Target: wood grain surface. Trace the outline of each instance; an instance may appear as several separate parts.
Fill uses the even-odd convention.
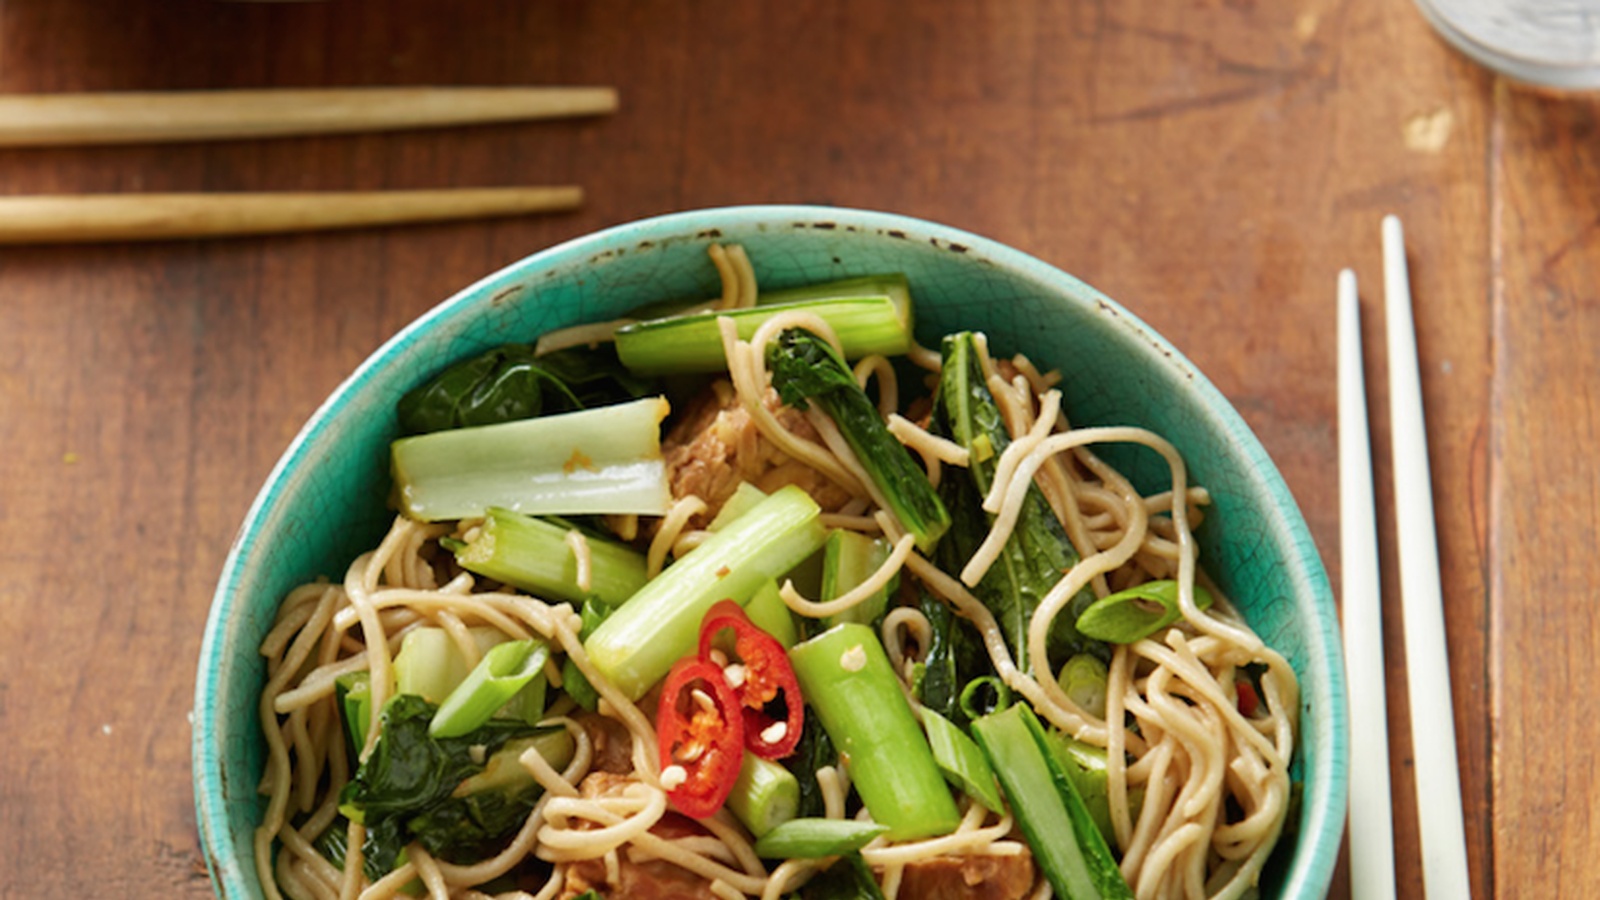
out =
[[[0,542],[10,575],[0,582],[0,896],[208,896],[189,785],[189,716],[200,637],[214,582],[235,529],[270,466],[320,400],[390,333],[456,290],[527,253],[606,225],[678,209],[755,202],[821,203],[890,210],[951,223],[1027,250],[1105,290],[1170,338],[1233,400],[1284,472],[1338,584],[1333,297],[1336,270],[1351,265],[1363,283],[1377,478],[1387,477],[1378,223],[1390,211],[1404,219],[1411,253],[1473,881],[1477,896],[1581,896],[1600,882],[1593,717],[1569,708],[1600,675],[1590,573],[1600,518],[1600,473],[1588,448],[1599,426],[1600,103],[1510,87],[1448,50],[1401,0],[1014,0],[992,3],[821,2],[359,0],[266,5],[191,0],[0,0],[0,91],[17,93],[359,86],[611,84],[622,100],[614,117],[420,132],[154,146],[0,150],[0,191],[7,194],[392,189],[576,183],[587,190],[582,210],[541,217],[233,240],[0,248]],[[1398,607],[1386,616],[1400,897],[1421,897]],[[1390,493],[1379,488],[1386,590],[1395,589]]]

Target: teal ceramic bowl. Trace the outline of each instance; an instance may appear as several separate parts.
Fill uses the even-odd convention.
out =
[[[193,770],[200,834],[217,892],[229,899],[261,896],[251,846],[264,805],[256,793],[265,751],[255,711],[265,669],[256,649],[271,624],[277,603],[294,586],[319,575],[341,577],[352,557],[375,545],[388,524],[386,445],[397,433],[393,404],[407,389],[451,361],[569,324],[613,318],[646,301],[720,293],[705,247],[712,240],[744,244],[766,288],[889,271],[906,272],[913,286],[921,342],[932,347],[946,330],[981,328],[1002,353],[1020,352],[1063,373],[1067,410],[1075,424],[1137,424],[1164,434],[1186,456],[1194,482],[1208,487],[1215,502],[1198,534],[1203,563],[1267,641],[1290,660],[1302,679],[1301,741],[1294,768],[1304,790],[1297,823],[1265,874],[1264,897],[1323,897],[1335,866],[1346,810],[1347,738],[1344,681],[1335,605],[1318,554],[1294,500],[1258,441],[1224,397],[1172,345],[1111,299],[1041,261],[976,235],[903,216],[831,208],[770,206],[716,209],[663,216],[609,229],[539,252],[467,288],[415,321],[380,348],[317,410],[277,464],[244,520],[221,574],[199,659],[194,718]],[[1152,453],[1107,451],[1143,488],[1163,484],[1164,471]]]

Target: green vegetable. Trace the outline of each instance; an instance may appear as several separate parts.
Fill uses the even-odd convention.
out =
[[[577,561],[566,539],[571,527],[492,506],[479,530],[455,551],[456,561],[465,569],[546,598],[581,601],[593,594],[609,604],[618,605],[636,592],[647,582],[645,557],[627,545],[585,533],[591,559],[591,588],[586,592],[577,583]]]
[[[350,754],[353,758],[365,747],[367,732],[371,719],[371,680],[369,672],[363,670],[342,675],[335,679],[335,690],[336,700],[344,721]]]
[[[903,355],[911,346],[912,312],[903,277],[890,276],[879,279],[865,279],[808,287],[791,292],[763,295],[758,307],[680,315],[629,324],[618,330],[615,336],[616,351],[623,364],[637,375],[659,375],[681,373],[706,373],[725,370],[726,359],[717,318],[727,316],[736,322],[740,339],[748,340],[765,321],[781,311],[798,309],[816,313],[833,327],[849,359],[876,353],[888,356]]]
[[[614,404],[649,394],[651,385],[628,372],[616,358],[614,347],[576,348],[536,357],[532,346],[515,344],[499,347],[449,367],[404,395],[396,406],[402,434],[411,435],[520,420],[550,414]]]
[[[800,487],[789,485],[779,490],[675,562],[603,622],[585,642],[585,649],[596,668],[630,699],[636,700],[667,673],[675,661],[697,649],[700,621],[715,602],[728,597],[744,605],[762,584],[783,574],[817,550],[825,538],[818,505]]]
[[[973,679],[963,686],[958,702],[963,714],[969,721],[1007,708],[1012,702],[1012,691],[998,676],[987,675]]]
[[[1070,658],[1059,673],[1058,682],[1063,691],[1081,708],[1101,718],[1105,716],[1108,682],[1108,667],[1098,658],[1088,654],[1077,654]]]
[[[789,328],[768,345],[767,353],[774,386],[785,404],[804,410],[813,401],[830,417],[901,525],[916,538],[917,548],[929,554],[952,523],[949,515],[923,469],[908,449],[891,434],[873,402],[858,385],[852,372],[825,341],[807,331]]]
[[[1177,622],[1182,616],[1178,595],[1179,586],[1176,581],[1163,580],[1149,582],[1099,599],[1085,609],[1078,619],[1078,629],[1084,634],[1115,644],[1133,643],[1158,632]],[[1201,609],[1209,608],[1213,602],[1211,594],[1201,586],[1194,585],[1195,605]]]
[[[994,518],[981,508],[982,500],[992,485],[999,456],[1011,442],[996,402],[984,382],[973,335],[965,332],[945,337],[942,348],[944,364],[935,402],[932,430],[967,448],[972,457],[964,478],[954,470],[941,481],[940,494],[949,508],[953,524],[937,560],[946,571],[959,572],[988,534]],[[996,617],[1019,669],[1030,672],[1035,665],[1029,658],[1027,632],[1034,610],[1067,570],[1079,560],[1060,523],[1037,486],[1030,486],[1014,529],[999,558],[972,591]],[[1084,590],[1052,622],[1047,649],[1053,661],[1086,651],[1109,660],[1109,648],[1081,636],[1073,625],[1082,609],[1094,600],[1092,592]]]
[[[342,816],[335,816],[327,829],[313,841],[313,847],[338,870],[344,870],[348,853],[348,834],[349,820]],[[374,853],[378,848],[369,831],[363,843],[363,872],[369,881],[376,881],[389,871],[374,864]],[[405,854],[401,851],[395,865],[403,864]],[[409,884],[400,891],[408,893]]]
[[[406,694],[418,696],[434,704],[442,702],[466,677],[468,670],[466,662],[449,633],[440,627],[418,627],[407,633],[403,639],[393,665],[397,694]]]
[[[948,833],[958,825],[960,816],[923,733],[900,688],[899,682],[878,638],[868,626],[846,622],[794,647],[789,654],[802,692],[847,764],[853,785],[875,821],[888,825],[891,840],[906,840]]]
[[[1116,840],[1110,814],[1106,750],[1073,739],[1054,729],[1046,729],[1045,734],[1057,761],[1073,785],[1108,845]],[[1129,792],[1129,802],[1136,816],[1144,796],[1144,788],[1131,788]]]
[[[537,682],[538,704],[530,724],[535,724],[543,704],[543,667],[549,658],[549,647],[540,640],[517,640],[501,643],[490,649],[459,685],[443,700],[431,722],[429,734],[435,738],[459,736],[478,729],[520,692]]]
[[[725,501],[715,517],[707,525],[707,530],[714,533],[752,508],[768,495],[764,492],[746,481],[741,481],[735,489],[734,493]]]
[[[805,884],[796,895],[802,900],[886,900],[870,868],[858,851],[843,856],[831,866]]]
[[[757,841],[754,848],[758,856],[771,859],[803,858],[812,859],[840,855],[858,850],[889,830],[888,826],[876,822],[847,819],[803,818],[791,820],[775,827]]]
[[[922,723],[935,760],[949,782],[991,811],[1003,813],[1003,805],[993,771],[982,751],[972,739],[948,720],[930,709],[923,708]]]
[[[670,500],[660,449],[660,424],[669,411],[666,399],[655,397],[612,406],[507,423],[431,433],[397,440],[390,447],[398,501],[405,515],[423,522],[483,516],[490,507],[501,507],[528,514],[638,513],[664,515]]]
[[[592,712],[598,709],[599,694],[570,657],[564,657],[562,669],[562,689],[581,707]],[[592,597],[582,606],[579,639],[586,640],[611,613],[615,609],[597,597]]]
[[[965,618],[955,613],[947,604],[925,591],[919,591],[918,606],[931,625],[931,636],[920,667],[921,675],[916,684],[917,695],[924,706],[935,711],[964,730],[971,718],[961,707],[960,700],[964,687],[977,679],[992,676],[992,667],[981,637],[974,626]]]
[[[867,580],[891,555],[892,547],[886,539],[843,529],[835,529],[830,532],[824,551],[820,601],[830,601],[848,592]],[[824,620],[828,626],[847,621],[877,626],[887,610],[890,598],[898,582],[898,576],[859,605]]]
[[[805,716],[802,728],[802,736],[793,753],[782,762],[796,778],[799,786],[799,801],[797,817],[823,817],[825,813],[825,803],[815,774],[818,769],[838,764],[838,755],[830,738],[813,711]]]
[[[386,704],[382,713],[382,731],[373,751],[341,791],[341,810],[348,818],[365,823],[372,848],[368,855],[377,871],[390,872],[402,847],[420,835],[409,825],[410,820],[447,800],[462,781],[484,770],[483,761],[511,740],[535,735],[538,730],[517,719],[491,719],[476,731],[459,737],[433,738],[427,732],[436,707],[415,694],[399,694]]]
[[[795,818],[798,810],[800,790],[797,778],[781,764],[745,752],[739,775],[725,804],[755,837],[760,838],[776,827]]]
[[[745,609],[747,615],[751,622],[777,640],[786,649],[793,646],[800,638],[793,613],[783,601],[776,581],[768,580],[755,591]]]
[[[558,771],[570,763],[575,745],[566,728],[555,728],[531,737],[510,740],[486,759],[483,771],[460,782],[450,797],[408,819],[406,829],[433,854],[458,862],[472,862],[490,855],[499,849],[494,842],[520,828],[544,790],[521,763],[519,758],[529,749],[537,750]]]
[[[1036,716],[1027,704],[1020,703],[972,722],[973,735],[988,757],[1038,865],[1058,896],[1075,898],[1133,898],[1103,835],[1060,765]]]

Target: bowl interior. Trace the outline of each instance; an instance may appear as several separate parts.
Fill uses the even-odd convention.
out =
[[[983,329],[997,353],[1024,352],[1042,367],[1063,372],[1064,409],[1075,424],[1138,424],[1160,432],[1177,446],[1190,467],[1191,482],[1208,487],[1215,502],[1198,534],[1202,562],[1266,641],[1290,660],[1302,680],[1301,731],[1294,776],[1305,783],[1293,847],[1281,846],[1265,876],[1264,896],[1321,898],[1331,877],[1344,823],[1346,738],[1343,677],[1334,604],[1321,562],[1294,501],[1263,449],[1225,399],[1178,351],[1119,305],[1059,270],[978,236],[900,216],[816,207],[745,207],[677,214],[618,227],[538,253],[466,289],[406,328],[377,351],[319,409],[285,453],[246,517],[224,567],[205,633],[197,682],[194,757],[197,810],[207,861],[221,896],[260,897],[251,844],[263,805],[255,791],[265,754],[255,709],[265,670],[257,650],[281,598],[293,587],[319,575],[337,580],[354,557],[374,545],[387,526],[387,444],[397,433],[393,404],[413,384],[450,362],[506,342],[526,341],[552,328],[615,317],[640,304],[660,299],[714,297],[721,289],[704,250],[713,241],[739,242],[748,250],[764,289],[895,270],[908,274],[915,297],[919,341],[934,348],[944,332]],[[1102,451],[1143,489],[1163,490],[1169,479],[1165,464],[1151,451],[1111,447]]]

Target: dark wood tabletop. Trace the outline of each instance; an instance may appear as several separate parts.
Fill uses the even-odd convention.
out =
[[[888,210],[950,223],[1026,250],[1102,289],[1166,335],[1232,399],[1282,470],[1339,585],[1333,284],[1340,267],[1354,267],[1363,287],[1385,589],[1396,589],[1382,341],[1379,218],[1399,214],[1410,246],[1472,880],[1477,896],[1579,896],[1600,882],[1600,789],[1588,688],[1600,675],[1600,606],[1589,583],[1600,526],[1600,473],[1590,441],[1600,429],[1600,103],[1511,86],[1446,48],[1405,0],[890,2],[367,0],[256,4],[190,0],[6,0],[0,3],[0,91],[19,93],[259,87],[604,84],[620,90],[620,112],[596,119],[383,134],[153,146],[0,150],[0,193],[370,189],[581,183],[589,193],[580,211],[539,217],[262,238],[0,248],[0,542],[8,568],[0,595],[0,896],[208,896],[190,789],[190,712],[200,638],[215,580],[238,523],[270,467],[323,396],[398,327],[484,274],[558,241],[638,217],[695,207],[764,202],[818,203]],[[1422,896],[1399,607],[1385,610],[1400,897]]]

